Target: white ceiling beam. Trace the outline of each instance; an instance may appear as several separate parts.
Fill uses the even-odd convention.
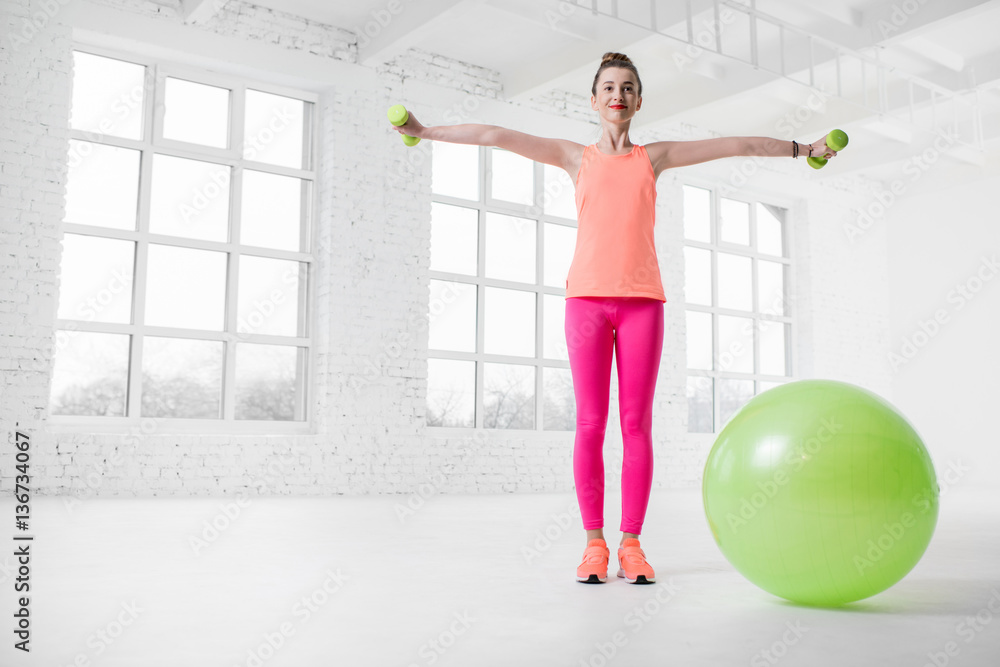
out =
[[[809,32],[832,42],[855,50],[869,47],[876,41],[873,36],[882,22],[889,26],[890,41],[909,39],[939,21],[953,20],[953,14],[973,15],[989,8],[989,0],[957,0],[953,2],[921,5],[921,11],[903,21],[892,12],[903,12],[897,0],[881,0],[863,13],[859,21],[857,11],[852,9],[826,9],[822,12],[812,5],[808,6],[784,0],[758,0],[756,7],[761,14],[782,21],[793,19],[801,20],[804,13],[814,18],[808,22]],[[504,72],[504,89],[508,99],[524,99],[539,93],[571,74],[578,68],[580,60],[593,60],[593,49],[588,44],[564,49],[541,61],[536,61],[513,72]],[[633,29],[631,40],[642,40],[644,34],[652,39],[658,39],[678,50],[685,48],[684,43],[605,16],[595,16],[582,6],[566,15],[558,17],[558,28],[568,34],[586,34],[598,26],[603,30],[614,29],[615,24]],[[669,3],[667,12],[657,17],[659,30],[681,34],[686,20],[685,3]],[[719,77],[718,67],[728,68],[732,60],[706,60],[714,55],[706,51],[698,57],[695,63],[707,68],[706,63],[713,63],[710,71],[702,72],[709,78]],[[966,88],[965,77],[956,75],[944,86],[954,90]],[[516,0],[511,11],[521,14],[527,13]],[[938,58],[949,59],[944,49],[933,52]],[[796,59],[786,60],[793,72],[796,68]],[[602,33],[601,42],[615,43]],[[925,11],[933,4],[936,11]],[[817,61],[814,66],[822,66],[823,62]],[[742,86],[735,93],[744,91]]]
[[[478,4],[483,0],[421,0],[417,2],[409,0],[390,0],[380,12],[375,12],[369,20],[360,27],[361,32],[358,36],[358,63],[364,66],[371,67],[391,59],[404,52],[433,31],[436,22],[446,17],[454,17],[456,13],[468,11],[471,5]]]
[[[913,130],[911,127],[895,122],[890,118],[884,118],[876,117],[869,121],[862,122],[861,126],[878,134],[889,139],[902,143],[908,146],[912,144],[913,140]]]
[[[717,78],[703,75],[693,68],[688,68],[689,74],[674,74],[671,85],[674,91],[683,91],[683,94],[645,95],[642,109],[632,123],[632,127],[638,130],[661,124],[664,120],[683,119],[693,123],[699,109],[718,107],[733,99],[745,98],[748,104],[752,104],[753,97],[760,94],[761,87],[773,82],[774,76],[761,70],[735,63],[724,63],[710,60],[705,54],[696,61],[703,68],[714,68],[720,72]]]
[[[1000,48],[993,51],[982,55],[968,63],[968,69],[973,80],[973,84],[977,87],[982,86],[991,86],[1000,81]]]
[[[705,81],[683,96],[683,108],[678,108],[675,100],[653,104],[648,103],[643,109],[651,112],[644,117],[651,119],[658,116],[662,119],[690,117],[691,113],[704,105],[709,106],[735,96],[745,97],[749,102],[754,94],[769,94],[758,88],[766,85],[776,77],[760,77],[747,66],[735,60],[722,58],[707,50],[698,59],[702,62],[716,62],[729,72],[724,86],[713,86],[711,81]],[[940,21],[952,21],[951,13],[960,13],[963,20],[974,20],[975,16],[995,6],[996,2],[983,2],[979,0],[957,0],[953,5],[948,5],[948,11],[925,15],[920,22],[914,17],[898,26],[894,26],[893,41],[920,37],[919,33]],[[982,84],[1000,78],[1000,56],[995,52],[983,56],[970,63],[964,71],[958,72],[948,69],[923,78],[949,89],[957,91],[967,89],[971,86],[970,68],[975,67],[975,84]],[[786,53],[786,63],[790,65],[789,74],[803,74],[796,69],[803,61]],[[848,116],[857,120],[873,117],[866,111],[856,107]],[[868,13],[866,26],[872,27],[881,15]],[[942,60],[950,57],[946,48],[931,52]],[[827,66],[818,60],[813,66],[820,68]],[[890,9],[898,4],[890,1]]]
[[[954,184],[953,174],[960,173],[965,177],[957,182],[969,182],[982,177],[982,170],[989,166],[990,156],[983,152],[976,151],[960,145],[943,145],[932,137],[918,136],[912,144],[905,144],[894,141],[867,142],[863,144],[849,146],[843,153],[839,153],[828,174],[826,168],[816,176],[844,176],[852,174],[870,175],[875,169],[885,189],[897,188],[902,196],[933,191],[941,180]]]
[[[194,25],[201,25],[206,23],[217,15],[225,6],[229,0],[183,0],[181,10],[181,16],[185,24]]]
[[[927,60],[956,72],[961,72],[965,66],[965,59],[961,54],[940,45],[924,37],[917,35],[898,43],[898,45]]]
[[[858,28],[862,26],[863,22],[863,13],[859,10],[843,2],[839,2],[828,0],[821,0],[817,2],[812,2],[808,4],[809,9],[825,15],[844,25]]]
[[[948,2],[924,2],[902,3],[897,0],[880,0],[864,10],[863,29],[870,34],[870,44],[887,45],[906,40],[930,31],[940,22],[945,21],[950,23],[961,20],[974,19],[977,15],[995,9],[995,0],[948,0]]]
[[[505,2],[493,2],[491,6],[511,12],[578,40],[573,46],[561,48],[549,57],[533,61],[512,72],[504,72],[504,93],[509,100],[525,100],[551,89],[555,83],[578,73],[583,67],[594,69],[604,51],[613,50],[630,54],[660,43],[680,43],[646,27],[593,12],[584,6],[565,1],[530,2],[526,0],[512,0]],[[655,20],[658,31],[686,32],[687,2],[657,2]],[[691,10],[694,16],[711,8],[713,4],[707,0],[691,0]],[[692,27],[696,35],[706,28],[699,22],[693,22]],[[649,24],[654,20],[650,14]]]
[[[805,4],[798,0],[757,0],[755,5],[758,13],[781,20],[819,37],[852,49],[860,49],[871,45],[870,33],[863,28],[863,15],[858,11],[837,2],[826,2]]]
[[[959,71],[943,67],[933,71],[929,71],[921,74],[921,78],[951,91],[959,92],[990,85],[1000,79],[1000,48],[970,60],[966,60],[963,69]]]
[[[672,78],[677,90],[683,90],[683,94],[668,96],[647,96],[642,113],[633,124],[635,130],[672,120],[691,120],[699,115],[699,109],[709,109],[745,99],[749,104],[756,95],[769,95],[765,86],[779,80],[774,75],[754,69],[745,63],[704,51],[694,60],[706,70],[699,79],[691,76],[698,73],[694,67],[686,67]],[[593,47],[584,44],[576,48],[562,49],[543,62],[535,62],[515,73],[505,73],[504,80],[508,98],[516,96],[529,97],[544,89],[580,76],[580,62],[593,60]],[[893,2],[881,2],[863,15],[860,29],[857,15],[849,12],[819,17],[819,36],[848,35],[858,44],[844,44],[847,48],[869,46],[873,43],[871,31],[877,29],[880,21],[892,21]],[[561,23],[567,34],[578,33],[584,34],[596,26],[604,31],[618,25],[637,30],[631,36],[647,50],[651,48],[664,54],[664,61],[671,59],[669,53],[683,53],[684,43],[609,17],[594,16],[588,11],[574,12]],[[951,22],[957,12],[965,21],[988,8],[988,3],[977,0],[957,0],[954,4],[919,17],[912,16],[892,24],[888,41],[894,42],[917,37],[940,22]],[[877,120],[870,112],[843,101],[830,99],[826,113],[816,115],[797,129],[796,137],[820,136],[830,129],[830,118],[837,118],[837,126],[848,126]],[[1000,58],[988,56],[974,61],[984,71],[980,83],[1000,76]],[[936,57],[956,66],[955,55],[944,49],[927,50]],[[944,73],[953,75],[956,84],[967,78],[968,72],[960,73],[948,68]],[[789,75],[801,66],[802,58],[794,57],[786,61],[790,66]],[[815,21],[809,25],[809,32],[817,33]],[[967,85],[946,86],[956,91]],[[773,0],[768,6],[777,7],[779,0]],[[654,42],[662,42],[665,48],[657,48]],[[767,0],[759,0],[757,7],[761,8]],[[573,19],[582,19],[579,25],[572,23]],[[843,39],[831,39],[836,43],[843,44]],[[887,8],[889,13],[878,13]]]
[[[325,90],[331,81],[361,90],[374,91],[378,84],[369,70],[356,64],[228,35],[218,35],[181,22],[173,22],[121,10],[84,0],[75,0],[64,7],[62,16],[68,25],[72,25],[74,38],[103,44],[109,47],[150,57],[167,59],[186,65],[213,69],[251,78],[317,91]]]
[[[568,47],[563,47],[547,58],[533,61],[511,73],[505,73],[503,77],[504,96],[513,101],[522,101],[551,90],[560,82],[573,77],[586,68],[592,79],[604,51],[591,42],[580,42]],[[626,53],[637,53],[637,42],[647,37],[649,33],[627,26],[614,27],[614,38],[600,41],[615,45],[606,48]],[[586,83],[589,90],[590,81]]]

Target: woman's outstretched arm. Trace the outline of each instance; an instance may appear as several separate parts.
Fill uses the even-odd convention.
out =
[[[499,147],[521,155],[532,160],[567,169],[572,163],[575,148],[582,152],[583,146],[569,140],[540,137],[494,125],[478,124],[464,124],[433,126],[422,126],[410,111],[408,122],[401,126],[392,126],[400,133],[425,139],[455,143]]]
[[[646,149],[654,166],[658,173],[664,169],[685,166],[722,158],[740,156],[793,157],[793,142],[769,137],[746,136],[744,137],[723,137],[703,140],[687,141],[665,141],[648,144]],[[826,136],[812,144],[799,143],[799,157],[809,157],[812,146],[812,157],[832,157],[838,154],[825,144]]]

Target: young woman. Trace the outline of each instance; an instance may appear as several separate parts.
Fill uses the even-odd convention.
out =
[[[565,329],[577,411],[573,466],[576,491],[587,541],[576,580],[587,583],[606,582],[610,552],[603,536],[604,470],[602,450],[607,421],[612,351],[616,357],[623,442],[621,542],[618,551],[619,575],[631,583],[653,583],[656,577],[638,543],[652,485],[652,403],[662,347],[664,297],[654,245],[655,181],[664,170],[732,156],[819,156],[831,158],[837,154],[822,139],[810,145],[765,137],[728,137],[691,141],[661,141],[642,146],[631,144],[628,127],[642,104],[642,86],[636,67],[626,55],[606,52],[592,84],[591,107],[598,112],[603,133],[596,143],[586,146],[568,140],[538,137],[498,126],[477,124],[425,127],[410,112],[407,124],[393,127],[400,133],[431,140],[499,147],[565,170],[574,182],[578,219],[577,241],[566,283]]]

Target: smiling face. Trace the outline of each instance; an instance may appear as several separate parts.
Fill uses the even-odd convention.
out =
[[[602,120],[617,123],[629,120],[641,106],[641,98],[637,92],[636,76],[630,69],[614,67],[608,67],[600,73],[596,87],[596,95],[592,95],[592,108],[600,113]]]

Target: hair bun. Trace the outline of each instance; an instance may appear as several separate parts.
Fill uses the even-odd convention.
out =
[[[607,62],[617,60],[623,61],[631,64],[632,61],[630,59],[627,55],[621,53],[611,52],[606,52],[602,58],[601,64],[602,66]]]

